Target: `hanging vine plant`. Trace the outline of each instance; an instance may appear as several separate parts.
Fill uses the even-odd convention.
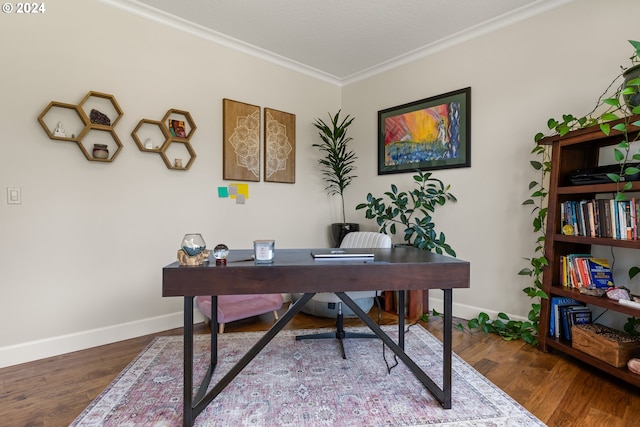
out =
[[[526,259],[528,266],[520,270],[518,274],[531,277],[532,283],[521,291],[533,299],[526,321],[513,320],[505,313],[499,312],[496,319],[491,319],[489,315],[482,312],[475,318],[468,320],[466,328],[500,335],[504,340],[522,339],[533,346],[537,345],[538,330],[540,317],[541,299],[549,297],[542,289],[542,274],[548,263],[544,253],[548,191],[546,187],[547,175],[551,170],[550,149],[537,143],[544,137],[555,134],[562,136],[572,131],[597,124],[606,136],[614,129],[623,135],[622,141],[613,148],[614,159],[619,166],[617,172],[608,174],[609,179],[618,184],[615,200],[626,200],[624,192],[630,189],[633,184],[625,178],[640,173],[640,169],[633,162],[640,162],[640,151],[632,154],[632,143],[640,139],[640,134],[630,138],[632,129],[640,126],[640,122],[634,115],[640,114],[640,41],[628,40],[634,50],[630,59],[632,67],[626,68],[622,67],[619,73],[599,98],[594,108],[586,116],[578,117],[571,114],[564,114],[561,120],[552,118],[547,121],[548,135],[542,132],[535,135],[534,139],[535,145],[531,152],[534,157],[529,163],[539,174],[539,179],[529,182],[530,196],[522,205],[532,207],[532,226],[535,239],[534,255]],[[625,330],[637,330],[640,326],[640,320],[629,317]],[[640,272],[640,268],[633,266],[629,273],[631,278]],[[457,324],[456,329],[465,330],[465,325]],[[442,316],[438,311],[433,310],[433,315]]]

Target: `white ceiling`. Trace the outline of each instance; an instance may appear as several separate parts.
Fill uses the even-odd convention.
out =
[[[341,82],[391,67],[458,42],[532,16],[573,0],[183,0],[104,0],[140,14],[212,38],[228,45],[314,72]]]

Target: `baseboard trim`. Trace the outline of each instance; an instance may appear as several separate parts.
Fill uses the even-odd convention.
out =
[[[166,315],[143,319],[136,321],[59,336],[8,346],[0,347],[0,368],[11,366],[103,345],[176,328],[183,327],[183,312],[174,312]],[[493,318],[497,316],[497,312],[467,305],[453,303],[453,311],[455,316],[464,319],[475,318],[481,310]],[[435,308],[438,312],[443,313],[443,299],[430,297],[430,310]],[[204,318],[198,310],[194,308],[194,323],[204,322]],[[509,314],[510,318],[517,320],[527,320],[522,317]]]
[[[181,311],[175,313],[94,329],[7,346],[0,348],[0,368],[11,366],[103,345],[177,328],[183,327],[183,313]],[[201,323],[205,319],[198,310],[194,308],[194,323]]]
[[[468,319],[477,318],[480,312],[486,312],[492,319],[497,318],[498,311],[491,310],[463,304],[454,303],[453,304],[453,312],[455,317],[463,319]],[[432,309],[434,309],[440,313],[444,313],[444,303],[442,299],[430,297],[429,302],[429,315]],[[510,319],[514,320],[527,321],[525,317],[513,314],[506,313]]]

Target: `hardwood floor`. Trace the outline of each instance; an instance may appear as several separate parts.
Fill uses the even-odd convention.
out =
[[[566,356],[558,354],[544,354],[520,341],[507,342],[494,335],[474,334],[454,330],[453,351],[549,426],[556,427],[631,427],[640,425],[640,390]],[[0,370],[0,425],[13,427],[68,426],[152,340],[156,336],[182,333],[181,328],[6,368]],[[226,333],[265,330],[273,323],[271,315],[226,324]],[[298,329],[334,326],[334,320],[299,314],[285,329]],[[437,318],[421,325],[441,339],[442,321]],[[397,324],[397,316],[383,312],[380,324]],[[196,326],[197,333],[208,333],[208,326],[201,324]],[[345,319],[345,326],[362,323],[356,320]],[[377,321],[377,309],[370,313]]]

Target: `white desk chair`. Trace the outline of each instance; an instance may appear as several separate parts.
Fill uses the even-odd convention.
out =
[[[357,317],[348,306],[342,307],[342,301],[333,293],[317,293],[301,311],[309,314],[326,317],[336,317],[336,332],[297,336],[295,340],[333,338],[338,339],[343,358],[346,359],[343,341],[344,338],[378,338],[373,334],[366,334],[345,332],[343,328],[343,317]],[[392,248],[391,238],[386,234],[375,232],[358,232],[349,232],[344,238],[340,246],[342,248]],[[355,291],[346,293],[364,312],[368,312],[372,307],[378,291]],[[301,294],[292,294],[292,300],[297,300]]]

